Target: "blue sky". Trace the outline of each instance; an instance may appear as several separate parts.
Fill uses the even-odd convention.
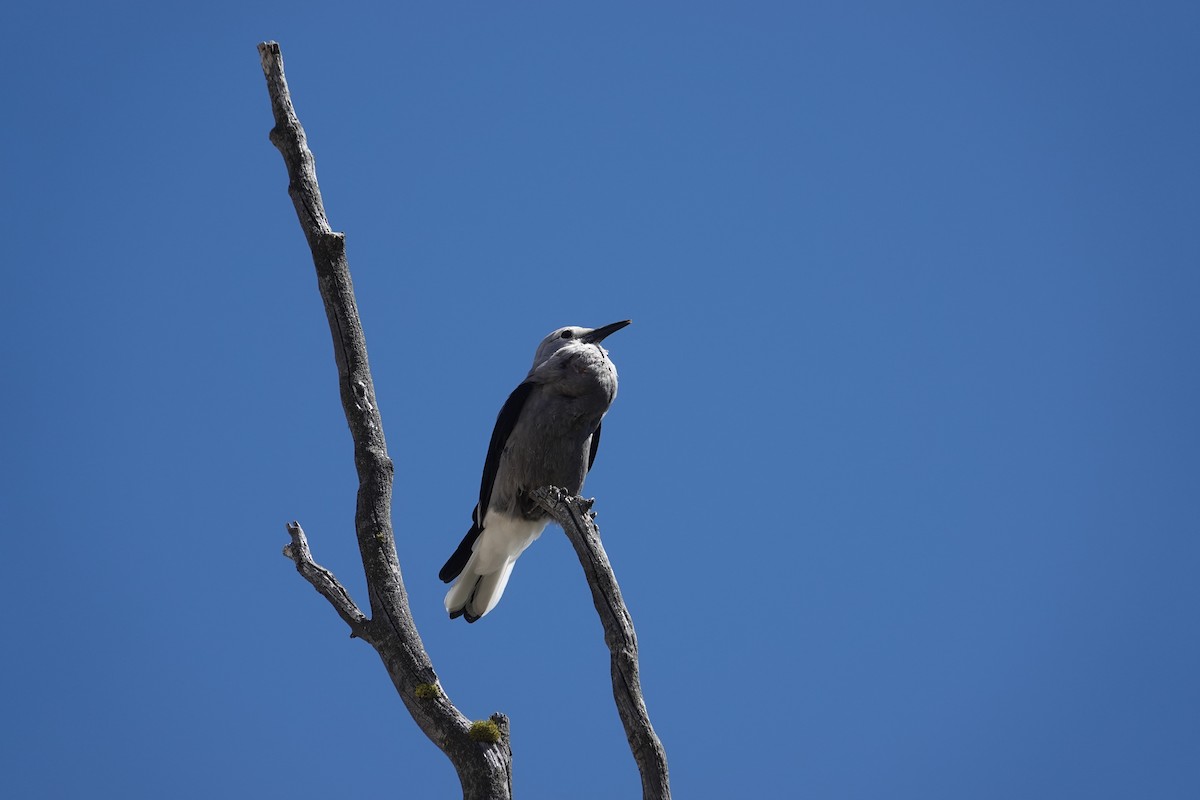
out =
[[[0,507],[6,599],[0,614],[0,793],[7,797],[456,796],[454,771],[405,714],[379,662],[281,557],[287,519],[302,521],[317,556],[366,604],[352,529],[355,479],[324,315],[277,151],[255,43],[278,39],[334,229],[344,230],[397,479],[394,513],[401,565],[420,630],[450,697],[471,717],[510,715],[520,797],[636,797],[638,782],[610,696],[606,648],[577,561],[555,528],[523,556],[499,609],[473,627],[445,620],[436,572],[466,529],[493,418],[549,329],[635,319],[609,342],[622,381],[585,494],[595,496],[605,543],[640,632],[643,684],[679,798],[1193,798],[1200,795],[1200,540],[1196,516],[1200,445],[1199,10],[1186,3],[769,3],[344,5],[213,2],[185,9],[164,3],[30,4],[5,12],[0,147],[6,321]]]

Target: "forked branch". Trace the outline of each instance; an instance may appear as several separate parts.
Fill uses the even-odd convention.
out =
[[[495,713],[488,723],[471,723],[450,701],[440,685],[412,619],[396,555],[391,516],[393,466],[388,454],[345,252],[344,236],[329,227],[316,176],[315,163],[291,101],[278,44],[269,41],[258,45],[275,120],[270,137],[283,156],[289,176],[289,193],[311,250],[332,336],[344,412],[354,443],[354,458],[360,480],[355,525],[369,593],[371,616],[367,618],[334,575],[314,561],[299,522],[287,525],[292,542],[283,550],[300,572],[334,608],[353,633],[376,649],[406,707],[426,735],[448,755],[458,773],[466,800],[509,800],[511,796],[511,752],[507,717]],[[642,779],[644,800],[670,800],[666,754],[651,725],[640,688],[636,634],[590,512],[591,502],[549,486],[533,492],[534,499],[563,527],[576,550],[593,595],[610,651],[614,698]]]
[[[293,540],[288,553],[299,570],[331,604],[355,634],[375,647],[406,707],[424,733],[450,758],[459,776],[466,800],[509,800],[511,796],[511,756],[507,719],[498,713],[491,718],[492,725],[474,726],[447,698],[420,639],[410,611],[395,550],[391,518],[393,466],[388,454],[346,256],[343,234],[330,230],[316,177],[315,163],[291,101],[279,46],[271,41],[258,46],[275,122],[270,138],[282,155],[289,175],[289,192],[310,248],[332,336],[342,404],[354,443],[354,457],[359,479],[355,527],[369,592],[371,617],[367,620],[334,576],[313,562],[300,525],[288,526]]]

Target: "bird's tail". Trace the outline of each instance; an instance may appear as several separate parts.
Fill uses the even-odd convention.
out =
[[[476,574],[473,568],[476,559],[472,556],[468,561],[458,579],[448,592],[444,602],[451,619],[463,616],[468,623],[473,623],[491,611],[502,597],[515,563],[515,558],[505,559],[499,569],[483,575]]]
[[[475,524],[440,573],[444,581],[458,579],[445,596],[445,606],[452,619],[461,616],[473,623],[494,609],[505,590],[517,558],[539,536],[546,525],[546,519],[530,520],[489,511],[481,529]]]

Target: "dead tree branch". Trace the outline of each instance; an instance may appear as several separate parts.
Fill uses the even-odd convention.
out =
[[[283,555],[293,560],[298,571],[334,608],[351,629],[351,636],[365,639],[369,635],[367,629],[367,619],[354,602],[348,592],[331,572],[318,564],[313,560],[306,535],[298,522],[293,521],[286,526],[293,542],[283,548]]]
[[[668,768],[664,749],[650,722],[640,684],[637,641],[632,619],[624,602],[591,512],[593,501],[570,495],[558,487],[543,487],[531,493],[532,497],[565,531],[577,554],[592,592],[595,607],[600,617],[611,656],[611,673],[614,697],[632,753],[641,775],[644,800],[670,800]]]
[[[293,540],[288,552],[299,570],[333,606],[355,634],[373,646],[380,656],[401,699],[423,732],[450,758],[461,780],[465,800],[508,800],[511,796],[511,754],[507,717],[497,714],[491,718],[492,726],[475,726],[451,703],[440,684],[413,622],[396,554],[391,518],[393,465],[389,457],[367,357],[367,351],[345,253],[344,235],[329,228],[317,180],[314,160],[291,101],[278,44],[266,41],[258,46],[275,122],[269,139],[281,151],[289,177],[289,192],[311,252],[332,335],[342,403],[354,444],[354,458],[359,478],[355,526],[369,593],[371,617],[367,620],[334,576],[313,562],[300,525],[288,526]]]

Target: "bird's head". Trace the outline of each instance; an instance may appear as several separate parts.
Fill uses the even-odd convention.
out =
[[[575,347],[592,344],[597,345],[610,334],[630,324],[632,320],[623,320],[597,328],[591,329],[578,326],[568,326],[556,329],[546,336],[538,346],[533,363],[535,369],[540,365],[544,363],[559,350],[565,347]]]

